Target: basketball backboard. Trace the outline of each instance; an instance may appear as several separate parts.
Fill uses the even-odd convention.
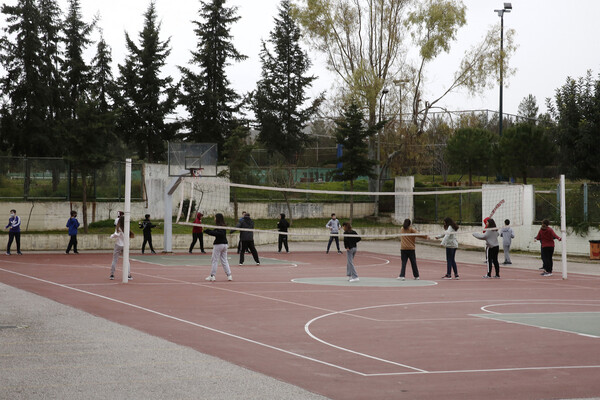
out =
[[[217,170],[218,148],[216,143],[198,143],[176,142],[168,142],[168,172],[169,176],[180,176],[192,173],[189,171],[202,170],[201,175],[205,177],[213,177],[217,176]]]

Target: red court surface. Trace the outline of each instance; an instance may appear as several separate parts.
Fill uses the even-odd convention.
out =
[[[216,282],[206,282],[209,256],[172,255],[131,261],[134,280],[123,285],[119,269],[115,282],[108,279],[111,253],[70,255],[39,254],[0,258],[0,282],[23,289],[110,320],[194,349],[334,399],[532,399],[587,398],[600,395],[600,277],[570,274],[567,281],[558,275],[542,279],[537,271],[503,268],[501,279],[481,279],[485,266],[459,263],[460,280],[442,280],[446,262],[427,260],[424,251],[419,260],[422,281],[414,282],[408,266],[406,283],[398,281],[400,257],[359,251],[355,260],[361,280],[357,285],[339,280],[345,276],[345,255],[304,252],[285,254],[261,252],[261,266],[255,266],[247,256],[246,266],[237,266],[237,256],[230,253],[234,282],[227,282],[220,266]],[[293,282],[311,277],[310,283]],[[389,278],[374,281],[367,278]]]

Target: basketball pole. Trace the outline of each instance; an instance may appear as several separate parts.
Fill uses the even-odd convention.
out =
[[[128,283],[128,278],[130,270],[129,256],[130,244],[130,231],[131,209],[131,178],[132,160],[128,157],[125,164],[125,194],[124,217],[124,236],[123,259],[123,270],[122,283]]]
[[[566,218],[566,205],[565,192],[566,194],[565,185],[565,174],[560,175],[560,202],[561,222],[562,254],[562,279],[567,280],[567,241]]]

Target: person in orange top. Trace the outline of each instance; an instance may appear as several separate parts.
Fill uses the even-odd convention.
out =
[[[543,264],[544,272],[540,275],[545,276],[552,276],[553,264],[553,257],[555,246],[554,238],[560,241],[562,240],[553,230],[549,225],[551,223],[546,219],[542,221],[542,225],[537,235],[534,239],[541,241],[541,256]]]
[[[400,237],[401,253],[401,258],[402,266],[400,274],[397,279],[401,280],[405,280],[406,265],[408,260],[410,261],[415,281],[420,279],[416,259],[416,248],[415,241],[417,237],[427,239],[427,235],[413,235],[419,232],[411,226],[411,220],[406,218],[400,231],[403,234],[412,234]]]

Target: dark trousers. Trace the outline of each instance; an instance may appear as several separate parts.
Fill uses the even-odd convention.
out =
[[[13,240],[16,242],[17,252],[18,253],[20,253],[20,232],[9,232],[9,238],[7,246],[7,253],[10,253],[10,250]]]
[[[257,251],[255,247],[254,242],[253,240],[245,241],[246,240],[242,241],[241,242],[240,260],[239,263],[242,264],[244,263],[244,257],[246,250],[250,250],[255,262],[260,263]]]
[[[543,264],[543,267],[546,272],[551,273],[553,270],[553,261],[554,247],[542,247],[541,251],[541,255]]]
[[[152,237],[151,233],[144,233],[144,235],[142,247],[141,249],[142,253],[144,253],[146,244],[148,244],[151,251],[153,253],[155,252],[153,248],[152,241]]]
[[[499,250],[499,246],[494,246],[496,247],[490,247],[488,250],[488,269],[487,276],[491,276],[492,268],[492,264],[494,267],[496,272],[495,276],[500,276],[499,273],[499,263],[498,258]]]
[[[337,250],[339,253],[340,251],[339,242],[339,238],[336,233],[335,236],[330,236],[327,247],[327,252],[329,252],[331,244],[335,239]]]
[[[401,258],[402,266],[401,268],[400,277],[405,277],[405,276],[407,262],[409,259],[411,264],[413,275],[415,278],[419,277],[419,272],[417,267],[416,256],[416,250],[401,250]]]
[[[201,252],[203,253],[205,252],[204,248],[203,237],[203,232],[199,232],[201,233],[193,233],[193,240],[190,246],[189,251],[191,253],[197,241],[199,241],[200,247]]]
[[[458,276],[457,269],[457,267],[455,259],[457,248],[446,248],[447,270],[446,276],[451,276],[452,269],[454,272],[455,276]]]
[[[281,252],[282,248],[282,244],[285,248],[286,252],[289,252],[288,243],[288,236],[286,235],[279,235],[278,240],[278,251]]]
[[[72,247],[74,249],[72,250],[76,253],[78,252],[77,247],[77,235],[70,235],[70,240],[67,247],[66,251],[68,254],[71,250]]]

